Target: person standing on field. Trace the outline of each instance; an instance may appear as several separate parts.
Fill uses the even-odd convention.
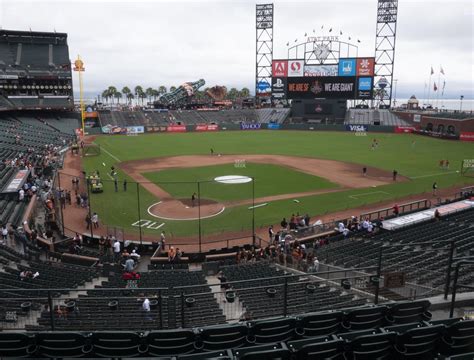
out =
[[[437,191],[438,185],[437,187],[437,182],[434,182],[432,186],[433,195],[435,196],[437,195]]]

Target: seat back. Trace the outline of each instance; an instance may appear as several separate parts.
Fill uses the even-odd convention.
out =
[[[297,319],[297,324],[296,333],[301,336],[307,337],[311,337],[335,334],[341,330],[341,326],[343,317],[343,313],[339,311],[327,311],[329,312],[312,313],[302,316]]]
[[[275,344],[270,344],[255,346],[232,350],[232,354],[235,360],[291,360],[291,353],[288,349],[285,344],[281,343],[277,343]]]
[[[392,332],[387,332],[385,333],[381,333],[369,335],[365,335],[358,337],[351,341],[350,346],[350,351],[354,360],[371,360],[375,359],[379,360],[386,359],[393,359],[394,346],[396,343],[396,333]]]
[[[252,343],[253,342],[260,344],[283,341],[288,341],[286,340],[292,339],[295,333],[296,319],[294,318],[279,318],[281,319],[276,319],[257,321],[252,323],[249,330],[249,334],[248,341]]]
[[[93,332],[92,339],[93,351],[97,356],[106,357],[129,357],[138,356],[147,351],[142,345],[142,339],[137,333],[124,331],[118,331],[116,332]]]
[[[76,357],[85,356],[91,352],[92,348],[89,338],[80,333],[74,332],[41,332],[36,335],[36,339],[39,355],[46,357]]]
[[[421,300],[417,301],[406,301],[398,302],[391,307],[389,312],[389,316],[392,322],[396,324],[401,324],[415,322],[427,321],[431,319],[431,314],[428,310],[431,304],[428,300]]]
[[[212,352],[207,352],[192,354],[184,355],[180,355],[176,358],[174,359],[181,360],[234,360],[232,356],[230,355],[228,351],[216,351]]]
[[[353,330],[359,330],[377,328],[383,326],[385,323],[385,317],[387,313],[387,306],[374,306],[372,307],[360,308],[352,309],[348,310],[345,314],[343,325],[346,329]]]
[[[0,332],[0,357],[25,357],[35,352],[36,348],[34,345],[34,339],[32,336],[20,333],[12,332]]]
[[[243,324],[236,324],[234,325],[211,326],[199,330],[199,346],[208,351],[215,350],[221,350],[238,348],[247,344],[248,327]]]
[[[452,355],[470,352],[474,352],[474,320],[462,320],[447,327],[445,334],[443,337],[442,348],[442,353],[448,355]]]
[[[334,336],[320,336],[322,337],[317,337],[291,341],[287,343],[288,347],[292,352],[297,360],[315,360],[319,359],[344,360],[344,347],[345,341]]]
[[[437,347],[445,328],[443,325],[433,325],[435,326],[420,327],[411,329],[402,334],[399,334],[396,349],[399,353],[403,354],[405,358],[409,358],[418,359],[435,357],[437,351]]]
[[[185,354],[193,352],[195,349],[194,342],[195,344],[195,335],[193,331],[185,329],[181,330],[177,329],[175,330],[168,330],[152,331],[147,334],[146,339],[148,346],[148,354],[153,356]]]

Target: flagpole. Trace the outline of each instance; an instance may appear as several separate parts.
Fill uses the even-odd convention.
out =
[[[440,65],[440,70],[438,74],[438,84],[437,95],[436,104],[436,108],[438,108],[439,96],[440,79],[441,71],[441,67]]]
[[[433,71],[432,72],[432,68],[431,66],[429,79],[428,86],[428,96],[427,105],[429,105],[430,101],[431,85],[431,79]]]
[[[426,81],[424,85],[423,100],[422,99],[423,103],[426,102],[426,92],[427,86]]]

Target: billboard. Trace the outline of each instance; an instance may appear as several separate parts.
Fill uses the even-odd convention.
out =
[[[186,132],[186,126],[184,125],[171,125],[167,126],[167,132]]]
[[[314,78],[310,77],[288,78],[287,95],[288,99],[307,99],[322,98],[345,99],[355,98],[356,92],[356,77],[345,77],[335,76],[326,77],[322,77]]]
[[[373,84],[373,78],[371,77],[361,77],[357,79],[358,86],[357,97],[358,98],[363,99],[368,98],[366,99],[372,98]]]
[[[288,70],[287,68],[288,77],[299,77],[303,76],[304,68],[304,60],[288,60]]]
[[[304,68],[304,76],[311,77],[332,76],[338,76],[338,65],[306,65]]]
[[[338,69],[338,75],[341,76],[349,76],[351,77],[356,76],[356,59],[354,58],[342,58],[344,59],[340,59]]]
[[[257,130],[261,129],[261,123],[242,123],[240,124],[241,130]]]
[[[280,99],[286,97],[287,79],[286,77],[273,77],[272,80],[272,94],[273,98]]]
[[[218,125],[216,124],[197,124],[195,128],[195,131],[218,131]]]
[[[368,132],[368,125],[358,125],[348,124],[345,126],[346,130],[346,131],[355,132]]]
[[[287,77],[288,75],[288,60],[273,60],[272,63],[272,76],[275,77]]]
[[[356,58],[357,62],[356,73],[357,76],[374,76],[374,74],[375,58]]]

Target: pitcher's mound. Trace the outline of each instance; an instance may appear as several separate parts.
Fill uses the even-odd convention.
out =
[[[200,218],[203,219],[216,216],[222,213],[225,209],[224,205],[213,200],[203,199],[200,200],[200,208],[198,205],[198,201],[196,200],[193,207],[192,199],[180,199],[176,200],[164,200],[158,203],[151,205],[148,209],[148,213],[152,216],[166,220],[196,220]]]

